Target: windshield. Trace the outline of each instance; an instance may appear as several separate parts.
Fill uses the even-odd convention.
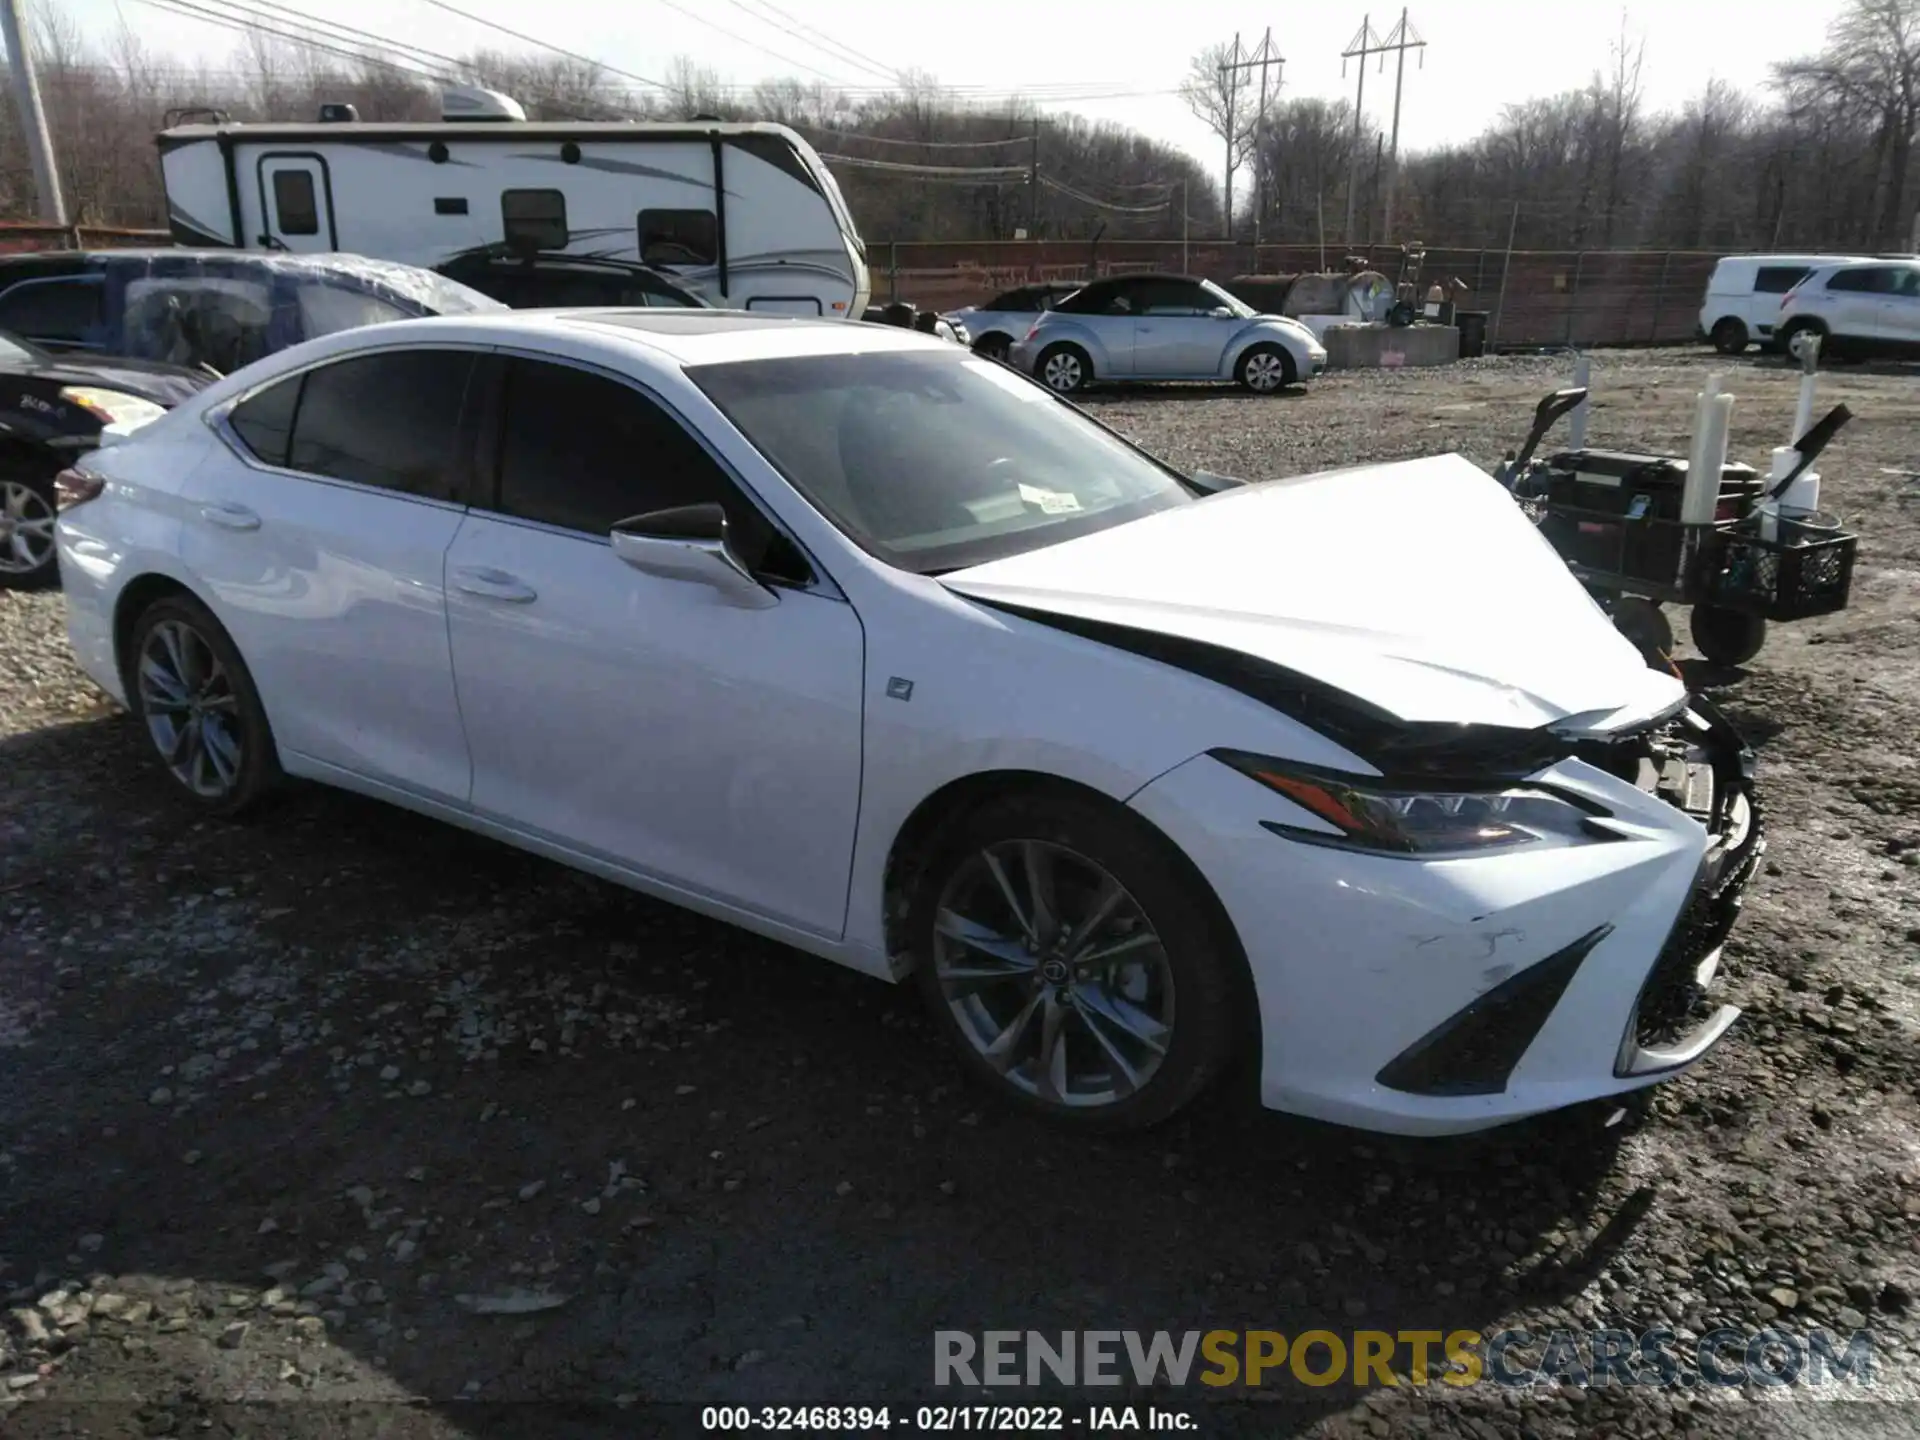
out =
[[[1238,318],[1251,318],[1260,313],[1211,281],[1202,281],[1201,286],[1217,304],[1226,307]]]
[[[50,355],[9,332],[0,332],[0,364],[16,366],[37,366],[53,363]]]
[[[871,554],[902,569],[929,575],[985,562],[1111,527],[1195,498],[1171,473],[1033,383],[997,363],[964,354],[880,353],[789,358],[692,367],[686,373],[808,501]]]

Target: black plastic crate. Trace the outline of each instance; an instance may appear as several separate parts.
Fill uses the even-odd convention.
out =
[[[1775,539],[1767,539],[1751,528],[1716,529],[1702,550],[1694,577],[1695,603],[1753,613],[1770,620],[1787,621],[1836,612],[1847,607],[1858,542],[1854,534],[1808,526],[1781,516]]]

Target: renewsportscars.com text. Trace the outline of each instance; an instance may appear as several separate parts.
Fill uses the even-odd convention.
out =
[[[1866,1332],[1717,1329],[1684,1346],[1671,1329],[1657,1328],[1638,1333],[1618,1329],[1480,1332],[1476,1330],[1238,1331],[935,1331],[934,1382],[937,1386],[1188,1386],[1352,1385],[1356,1387],[1414,1385],[1529,1387],[1538,1384],[1647,1387],[1694,1386],[1866,1386],[1872,1383],[1872,1336]]]

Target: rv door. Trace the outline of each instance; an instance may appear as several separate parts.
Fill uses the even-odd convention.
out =
[[[257,165],[263,231],[255,242],[264,248],[303,252],[330,252],[338,249],[337,227],[333,213],[330,181],[325,160],[316,154],[263,154]]]

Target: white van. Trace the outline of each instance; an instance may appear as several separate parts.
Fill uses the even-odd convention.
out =
[[[531,123],[511,97],[460,87],[444,94],[442,123],[360,123],[347,106],[326,106],[314,124],[199,124],[174,127],[157,136],[171,231],[178,244],[316,252],[344,251],[431,269],[505,254],[583,257],[650,265],[717,306],[859,320],[871,297],[865,251],[836,183],[812,147],[785,126],[762,123]]]
[[[1739,354],[1753,341],[1771,345],[1782,298],[1813,269],[1866,257],[1838,255],[1793,255],[1767,254],[1724,257],[1718,261],[1710,277],[1696,332],[1723,354]]]

